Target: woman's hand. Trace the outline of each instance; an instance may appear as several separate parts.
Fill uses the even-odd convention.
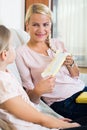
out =
[[[64,65],[66,66],[72,78],[73,77],[78,77],[79,75],[79,71],[78,67],[74,62],[73,57],[70,55],[68,55],[65,60],[63,64]]]
[[[42,79],[36,84],[33,90],[30,90],[26,93],[28,93],[29,97],[31,100],[33,102],[37,104],[38,104],[42,95],[48,93],[52,93],[54,89],[55,85],[55,77],[51,76],[50,77]]]
[[[38,94],[42,96],[42,94],[48,93],[52,93],[54,89],[55,83],[55,77],[51,76],[50,77],[42,79],[41,80],[35,87],[35,92],[36,90]]]
[[[72,66],[74,63],[74,61],[71,55],[68,55],[65,60],[63,64],[64,66],[65,64],[68,68],[68,66]]]

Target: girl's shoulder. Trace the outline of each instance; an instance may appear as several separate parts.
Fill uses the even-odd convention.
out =
[[[16,85],[17,86],[16,84],[15,86],[16,82],[15,84],[16,80],[14,79],[14,75],[9,72],[8,73],[6,72],[1,72],[0,70],[0,103],[2,103],[6,101],[11,98],[19,95],[18,92]]]

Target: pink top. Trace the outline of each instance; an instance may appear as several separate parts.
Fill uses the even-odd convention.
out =
[[[41,74],[46,67],[50,62],[51,61],[55,54],[51,49],[48,49],[48,56],[46,56],[42,54],[36,52],[29,48],[27,45],[22,45],[24,46],[19,47],[17,51],[17,55],[16,62],[19,72],[20,73],[23,84],[23,85],[27,90],[32,89],[33,89],[35,84],[42,78],[41,75]],[[43,96],[45,101],[46,101],[48,105],[50,105],[55,101],[61,101],[69,97],[75,93],[83,89],[85,85],[84,84],[81,80],[77,77],[72,78],[69,73],[69,72],[66,67],[67,66],[62,66],[56,76],[56,82],[55,87],[53,93],[44,94]],[[63,52],[67,51],[66,50],[61,42],[58,41],[58,39],[54,39],[52,40],[51,41],[51,45],[55,50],[59,50]]]
[[[7,100],[20,95],[24,100],[26,102],[29,104],[31,104],[34,108],[35,106],[30,100],[28,96],[25,91],[24,91],[22,87],[15,77],[11,73],[7,72],[0,71],[0,104],[4,103],[6,100],[7,102]],[[46,128],[37,124],[35,124],[31,122],[29,122],[22,120],[7,112],[6,110],[0,109],[0,119],[2,119],[7,122],[8,126],[13,130],[51,130],[48,128]],[[57,129],[51,129],[54,130],[59,130]],[[30,114],[29,116],[31,116]]]

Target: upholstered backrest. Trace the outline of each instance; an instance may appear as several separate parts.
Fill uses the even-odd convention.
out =
[[[29,36],[25,31],[12,29],[11,30],[13,37],[13,45],[15,48],[15,49],[19,47],[20,45],[25,44],[27,43],[29,39]],[[41,101],[39,106],[38,106],[40,110],[44,112],[45,113],[51,114],[55,116],[60,117],[60,115],[56,114],[50,107]],[[8,69],[14,74],[21,84],[22,84],[22,83],[19,72],[18,73],[17,67],[15,63],[15,62],[12,64],[8,65]],[[9,126],[8,125],[5,121],[0,119],[0,130],[10,130]]]
[[[30,38],[28,33],[20,29],[19,30],[17,29],[18,30],[14,29],[10,29],[11,32],[13,36],[13,44],[15,47],[16,48],[21,45],[27,43],[27,42],[29,39]]]
[[[10,29],[13,36],[13,43],[12,43],[15,48],[15,49],[19,47],[19,46],[27,43],[29,39],[29,37],[28,33],[22,30]],[[8,65],[8,68],[11,72],[12,70],[12,73],[16,76],[20,83],[22,83],[21,80],[20,75],[17,69],[15,62],[12,64]]]
[[[11,31],[13,35],[13,45],[15,48],[15,49],[19,46],[23,44],[26,44],[30,37],[29,36],[25,31],[21,30],[19,30],[11,29]],[[58,117],[62,117],[60,115],[56,113],[47,105],[41,101],[40,103],[40,107],[39,105],[41,111],[44,111],[42,112],[47,113]],[[14,63],[9,65],[8,68],[11,72],[12,70],[12,74],[13,72],[15,76],[16,76],[20,83],[22,83],[21,80],[20,75],[17,69],[15,62]],[[10,129],[5,121],[4,121],[0,119],[0,128],[2,128],[4,130],[10,130]],[[87,86],[87,74],[81,74],[80,77],[86,84]]]

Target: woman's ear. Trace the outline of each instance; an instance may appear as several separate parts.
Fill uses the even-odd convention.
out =
[[[25,25],[26,31],[27,32],[29,33],[29,25],[27,21]]]

